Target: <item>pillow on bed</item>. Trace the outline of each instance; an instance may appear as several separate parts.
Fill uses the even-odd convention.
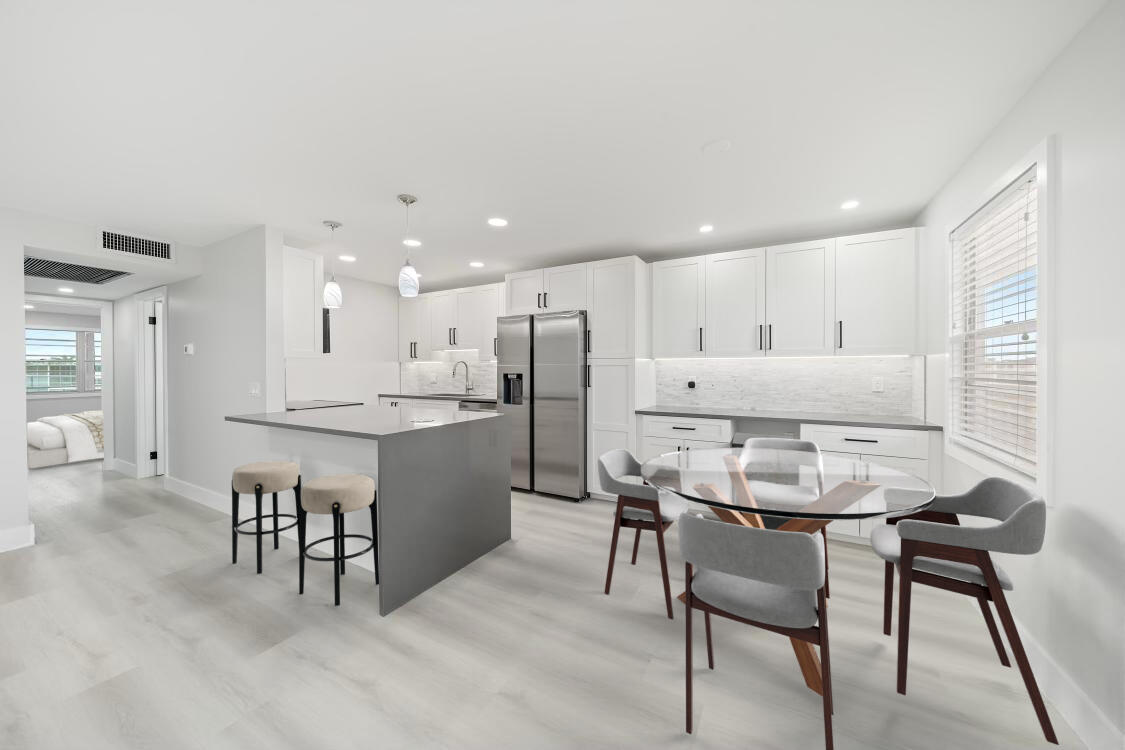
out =
[[[43,450],[57,449],[66,447],[63,432],[57,428],[45,423],[36,421],[27,423],[27,437],[28,445]]]

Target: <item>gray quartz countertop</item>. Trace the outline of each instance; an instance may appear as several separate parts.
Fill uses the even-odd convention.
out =
[[[497,402],[496,396],[489,396],[478,394],[422,393],[406,394],[408,393],[380,393],[378,397],[409,399],[442,400],[493,404]]]
[[[641,409],[636,409],[636,413],[641,415],[737,419],[752,419],[863,427],[874,427],[934,431],[942,430],[941,426],[914,417],[840,414],[804,412],[767,411],[710,406],[699,406],[658,404]]]
[[[418,430],[435,428],[482,419],[494,419],[502,417],[498,413],[490,411],[469,411],[443,412],[439,410],[401,410],[386,406],[363,405],[320,409],[227,416],[225,421],[285,429],[312,432],[364,439],[379,439]]]

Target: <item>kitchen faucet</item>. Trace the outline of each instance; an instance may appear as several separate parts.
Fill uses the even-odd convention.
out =
[[[474,387],[471,381],[469,366],[466,361],[459,361],[454,365],[451,377],[456,377],[456,374],[458,365],[465,365],[465,394],[468,395],[472,392]]]

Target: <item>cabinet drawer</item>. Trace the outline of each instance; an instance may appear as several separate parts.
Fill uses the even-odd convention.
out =
[[[644,416],[642,428],[644,436],[665,437],[697,441],[704,441],[729,445],[732,435],[732,424],[730,420],[695,418],[663,417],[658,416]]]
[[[874,456],[887,456],[922,459],[928,459],[928,442],[927,435],[924,431],[881,428],[851,427],[833,425],[801,424],[801,439],[814,442],[824,451],[844,452]]]

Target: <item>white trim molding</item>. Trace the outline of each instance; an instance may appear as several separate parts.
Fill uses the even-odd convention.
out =
[[[8,528],[0,529],[0,553],[11,551],[35,545],[35,525],[30,523],[25,525]]]

